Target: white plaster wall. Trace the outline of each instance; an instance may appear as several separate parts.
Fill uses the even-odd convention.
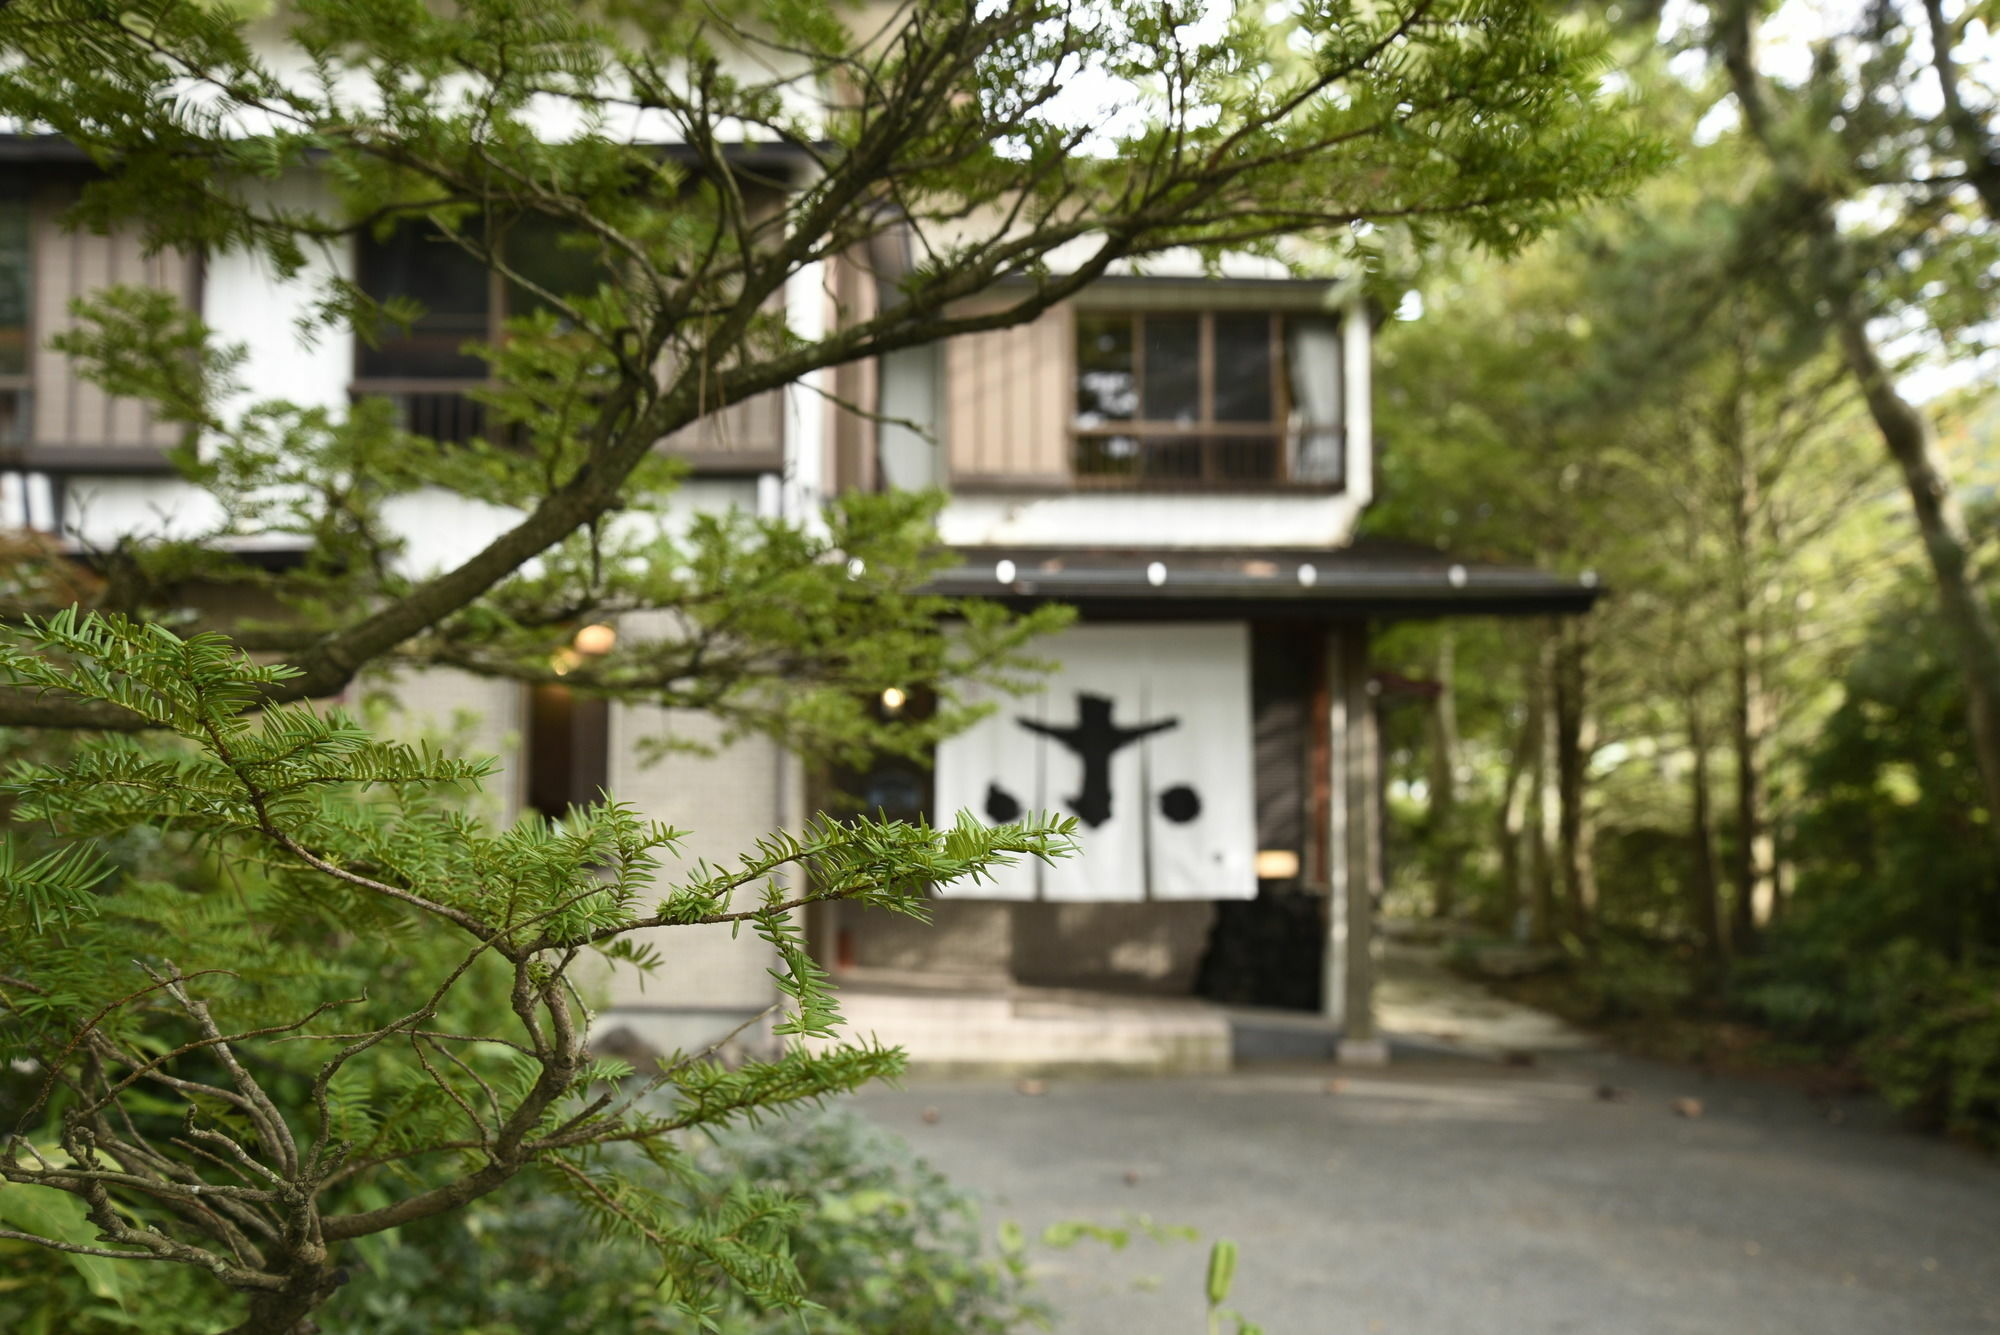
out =
[[[121,537],[132,535],[150,538],[197,538],[214,531],[221,519],[220,507],[209,493],[177,478],[106,475],[73,475],[67,483],[64,507],[64,531],[92,548],[109,548]]]
[[[428,488],[386,502],[383,513],[392,529],[405,537],[406,546],[401,559],[404,570],[416,575],[434,574],[461,564],[526,516],[524,511],[494,505],[439,488]],[[614,537],[663,535],[671,537],[684,533],[696,515],[734,509],[753,514],[757,506],[757,485],[753,479],[688,479],[672,494],[662,515],[625,515],[611,521]]]
[[[525,692],[517,683],[483,678],[455,669],[441,668],[399,673],[392,680],[374,679],[363,681],[358,692],[386,691],[393,696],[396,707],[383,726],[391,737],[412,742],[423,740],[446,746],[467,759],[492,758],[500,762],[471,805],[477,814],[494,822],[509,822],[519,814],[523,781],[520,747],[524,724]],[[343,699],[357,695],[351,687]]]
[[[594,104],[587,107],[571,99],[543,94],[529,102],[523,117],[542,137],[555,140],[573,137],[588,128],[618,139],[644,143],[678,143],[685,138],[673,117],[660,109]],[[800,76],[805,70],[802,61],[768,44],[744,46],[716,40],[712,52],[724,74],[748,85],[768,85],[784,113],[796,118],[806,138],[816,137],[824,108],[815,88]],[[318,83],[308,60],[286,40],[292,17],[280,12],[249,24],[245,37],[270,70],[307,88]],[[767,124],[722,117],[713,126],[714,138],[721,143],[777,143],[779,138]],[[370,80],[346,73],[336,83],[336,92],[358,111],[365,112],[378,104]],[[438,106],[446,108],[477,95],[478,85],[469,77],[441,79],[432,90]],[[234,120],[246,134],[265,131],[275,118],[266,113],[239,108]],[[209,100],[207,90],[193,86],[188,93],[194,100]],[[675,62],[667,61],[669,82],[689,82],[673,78]]]
[[[808,526],[815,526],[826,498],[831,427],[826,394],[831,389],[832,371],[813,371],[784,388],[785,412],[785,457],[784,488],[780,514]],[[786,318],[791,329],[800,339],[811,343],[825,337],[833,314],[834,300],[825,263],[814,262],[791,276],[786,286]]]
[[[644,736],[666,736],[712,744],[719,739],[719,725],[704,715],[649,706],[614,705],[611,720],[611,792],[649,818],[664,821],[687,833],[678,862],[669,858],[661,872],[663,886],[692,877],[697,860],[729,866],[800,808],[795,781],[776,744],[763,739],[745,739],[714,755],[672,754],[650,766],[640,765],[635,741]],[[775,954],[747,928],[737,934],[721,926],[657,929],[643,935],[663,956],[663,966],[648,976],[621,966],[602,980],[613,1010],[635,1025],[646,1012],[756,1012],[777,995],[767,971],[776,963]],[[737,907],[752,907],[755,892],[747,892]],[[725,1031],[733,1022],[725,1016],[717,1022]]]
[[[888,486],[905,489],[920,489],[940,485],[946,468],[940,426],[942,418],[942,348],[937,345],[896,350],[880,359],[880,410],[884,419],[879,427],[878,453],[882,479]]]
[[[1374,477],[1372,422],[1372,326],[1364,303],[1357,292],[1345,305],[1342,324],[1343,346],[1343,381],[1346,416],[1346,461],[1344,498],[1353,505],[1355,516],[1372,501]]]
[[[954,494],[939,520],[941,535],[950,545],[1227,548],[1244,547],[1337,547],[1349,542],[1361,507],[1350,495],[1219,495],[1211,494],[1005,493]]]
[[[210,494],[176,478],[76,475],[69,483],[65,505],[65,529],[91,546],[108,547],[124,535],[196,538],[212,532],[221,519],[220,509]],[[400,564],[407,573],[422,576],[448,569],[469,558],[522,518],[522,511],[495,506],[439,488],[429,488],[387,501],[383,509],[390,528],[407,540]],[[750,514],[759,510],[759,487],[755,479],[689,479],[673,494],[664,515],[626,516],[614,522],[622,533],[679,535],[696,515],[734,508]],[[220,544],[244,550],[295,547],[290,538],[257,539],[253,537]]]
[[[276,398],[311,407],[344,409],[353,372],[353,335],[344,327],[303,329],[329,281],[352,278],[352,248],[338,244],[327,247],[309,246],[304,270],[282,280],[262,257],[241,251],[210,254],[204,266],[201,313],[222,344],[241,343],[249,356],[238,372],[247,389],[238,406]],[[275,183],[252,183],[247,189],[256,199],[274,206],[334,216],[337,208],[323,180],[300,172]]]

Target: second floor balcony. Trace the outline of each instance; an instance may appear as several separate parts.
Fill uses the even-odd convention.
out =
[[[755,474],[781,471],[784,465],[784,399],[781,391],[758,395],[714,413],[662,439],[658,448],[683,460],[695,471],[713,474]],[[495,437],[496,428],[504,441],[508,427],[496,421],[476,393],[484,382],[478,379],[375,376],[355,379],[350,388],[353,397],[386,397],[395,407],[400,428],[450,445]],[[4,397],[0,397],[0,428],[4,428]]]
[[[467,349],[470,344],[502,342],[507,320],[534,313],[541,304],[532,292],[512,284],[428,226],[411,223],[383,237],[363,237],[359,247],[357,275],[362,290],[379,302],[413,301],[422,311],[409,325],[357,345],[352,397],[385,397],[394,404],[404,430],[451,444],[507,432],[475,393],[483,383],[485,362]],[[784,467],[784,395],[775,391],[734,404],[664,438],[659,445],[699,471],[723,473],[777,472]],[[561,292],[595,284],[599,277],[589,262],[540,228],[525,223],[512,235],[510,265],[547,291]]]

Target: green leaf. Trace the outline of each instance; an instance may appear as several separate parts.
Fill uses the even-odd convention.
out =
[[[1222,1239],[1213,1244],[1209,1258],[1206,1281],[1207,1300],[1211,1307],[1217,1307],[1226,1300],[1233,1283],[1237,1259],[1237,1246],[1233,1241]]]
[[[84,1202],[70,1193],[51,1188],[19,1184],[0,1185],[0,1221],[13,1229],[57,1241],[78,1244],[92,1244],[98,1242],[98,1230],[88,1219]],[[63,1252],[58,1253],[75,1268],[94,1296],[125,1305],[120,1265],[108,1258]]]

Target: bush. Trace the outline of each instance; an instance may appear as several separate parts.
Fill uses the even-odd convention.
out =
[[[1020,1248],[983,1246],[977,1204],[893,1137],[850,1114],[804,1117],[719,1136],[701,1158],[704,1176],[685,1183],[689,1207],[718,1210],[746,1183],[792,1195],[804,1206],[791,1228],[788,1246],[809,1291],[826,1310],[806,1314],[760,1310],[733,1289],[698,1297],[717,1330],[730,1335],[772,1335],[809,1329],[817,1335],[997,1335],[1047,1321],[1044,1309],[1032,1297]],[[585,1209],[553,1190],[528,1185],[499,1193],[465,1213],[363,1249],[368,1265],[321,1315],[327,1335],[535,1335],[552,1330],[591,1330],[633,1335],[694,1335],[696,1324],[674,1312],[648,1250],[621,1237],[603,1236]]]
[[[2000,969],[1978,969],[1956,964],[1903,942],[1889,950],[1873,972],[1879,1008],[1873,1033],[1859,1047],[1864,1071],[1886,1098],[1930,1124],[2000,1149]]]
[[[1783,1036],[1849,1057],[1888,1100],[1930,1125],[2000,1146],[2000,878],[1965,723],[1965,697],[1958,665],[1928,588],[1913,582],[1888,599],[1869,643],[1844,672],[1842,698],[1807,756],[1809,804],[1797,824],[1798,893],[1761,955],[1738,965],[1733,998],[1739,1006]]]

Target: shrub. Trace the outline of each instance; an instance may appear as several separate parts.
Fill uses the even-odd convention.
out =
[[[1032,1297],[1020,1246],[984,1247],[975,1200],[914,1156],[899,1140],[851,1114],[807,1116],[721,1134],[697,1157],[700,1171],[683,1185],[688,1206],[719,1215],[747,1185],[792,1196],[805,1206],[788,1230],[787,1247],[820,1311],[806,1315],[761,1309],[741,1293],[727,1288],[692,1297],[716,1329],[732,1335],[768,1335],[809,1329],[817,1335],[998,1335],[1047,1320],[1044,1309]],[[559,1329],[628,1332],[632,1335],[695,1335],[696,1323],[675,1311],[656,1264],[642,1245],[598,1232],[589,1213],[560,1193],[530,1185],[510,1190],[457,1219],[443,1219],[363,1250],[367,1266],[321,1316],[328,1335],[532,1335]]]
[[[1888,1100],[1930,1124],[2000,1149],[2000,969],[1959,965],[1905,942],[1890,948],[1872,972],[1878,1008],[1874,1030],[1859,1048],[1863,1070]]]

